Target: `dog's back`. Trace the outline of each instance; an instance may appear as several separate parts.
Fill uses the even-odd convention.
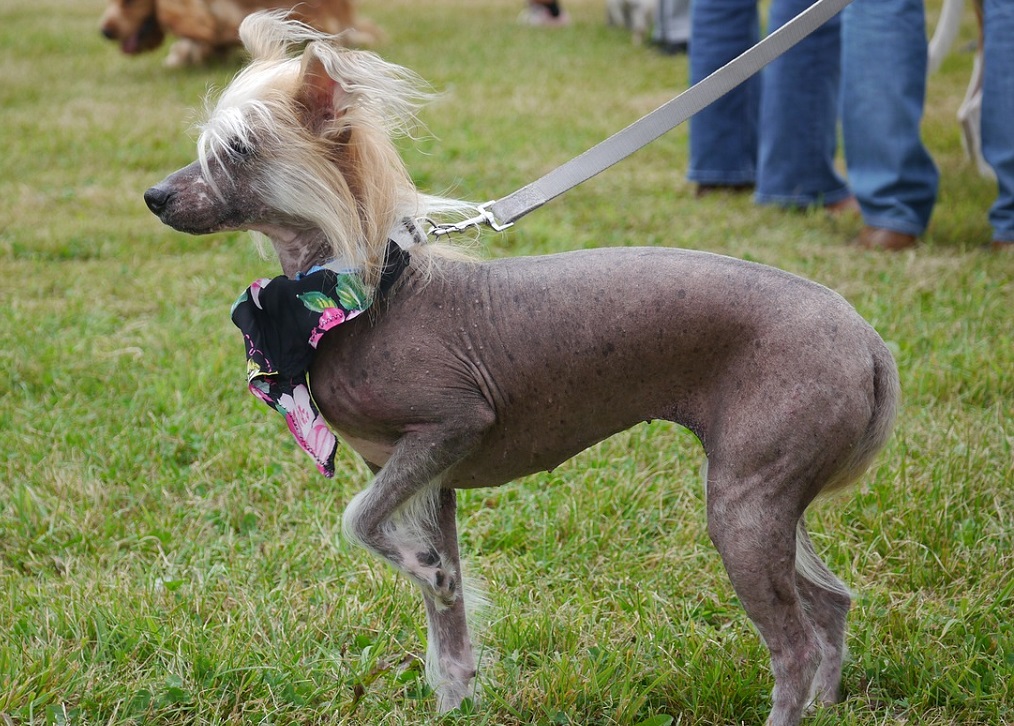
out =
[[[346,41],[351,45],[369,45],[379,40],[380,32],[372,23],[356,16],[352,0],[310,0],[303,2],[288,0],[219,0],[214,3],[207,3],[202,0],[156,0],[158,17],[161,25],[177,36],[218,46],[237,45],[240,41],[238,28],[247,16],[260,10],[286,10],[292,19],[299,20],[324,32],[335,35],[347,33]]]
[[[255,12],[266,10],[284,11],[290,19],[300,21],[325,33],[341,37],[346,45],[360,47],[373,46],[384,39],[384,32],[371,21],[357,14],[353,0],[216,0],[109,0],[100,22],[101,31],[107,39],[119,41],[123,52],[133,54],[152,50],[162,44],[166,32],[177,37],[166,61],[168,67],[177,67],[202,63],[216,53],[240,44],[239,27],[244,19]]]
[[[721,256],[681,250],[624,248],[505,260],[479,264],[438,261],[428,283],[407,279],[375,315],[325,340],[311,379],[333,392],[320,397],[325,414],[342,431],[368,438],[356,421],[410,417],[409,408],[439,416],[443,410],[465,408],[464,397],[493,410],[497,425],[487,433],[483,447],[448,473],[456,486],[492,485],[553,466],[606,437],[646,419],[669,419],[692,428],[710,453],[720,450],[730,437],[754,440],[777,434],[787,445],[809,417],[820,417],[823,442],[806,456],[835,456],[831,449],[880,448],[884,433],[864,435],[874,409],[884,412],[877,420],[891,421],[897,396],[893,362],[879,337],[845,300],[826,288],[774,269]],[[367,400],[374,410],[349,411]],[[842,472],[837,481],[855,478]]]

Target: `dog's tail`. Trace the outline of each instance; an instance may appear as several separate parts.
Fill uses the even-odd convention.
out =
[[[795,570],[799,576],[823,590],[834,593],[850,600],[854,597],[854,593],[830,571],[817,554],[805,526],[805,518],[801,516],[797,523],[796,530]]]

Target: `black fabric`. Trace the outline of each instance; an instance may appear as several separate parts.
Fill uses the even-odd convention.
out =
[[[334,473],[333,462],[337,441],[312,399],[307,379],[307,373],[320,340],[329,330],[359,315],[373,304],[374,298],[385,296],[410,263],[410,255],[393,241],[388,244],[380,281],[375,294],[368,289],[357,272],[316,267],[292,280],[283,275],[272,279],[259,279],[244,291],[232,307],[231,318],[243,335],[246,348],[248,386],[252,393],[282,414],[300,446],[313,458],[322,474],[331,478]]]

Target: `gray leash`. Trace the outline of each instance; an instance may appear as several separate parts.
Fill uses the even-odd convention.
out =
[[[496,231],[504,230],[520,218],[620,161],[688,119],[749,78],[804,39],[849,4],[852,0],[819,0],[792,20],[727,64],[647,115],[537,180],[501,199],[487,202],[478,207],[479,215],[455,224],[435,224],[428,232],[437,237],[486,224]]]

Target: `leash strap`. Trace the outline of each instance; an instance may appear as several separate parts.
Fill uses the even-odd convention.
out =
[[[510,226],[518,219],[615,164],[682,123],[749,78],[804,39],[849,4],[853,0],[819,0],[803,12],[736,58],[647,115],[537,180],[503,198],[479,205],[479,216],[454,224],[436,225],[429,233],[439,236],[485,224],[500,232]]]

